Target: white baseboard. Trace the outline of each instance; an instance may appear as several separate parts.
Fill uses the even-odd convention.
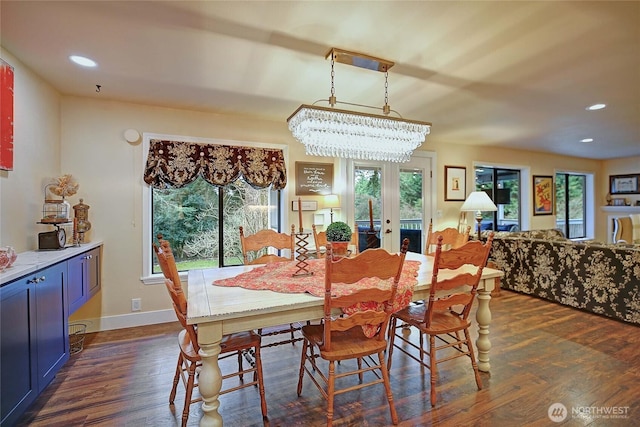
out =
[[[173,309],[169,310],[163,310],[148,312],[133,313],[114,316],[108,316],[99,318],[85,319],[77,319],[68,323],[83,323],[87,325],[86,333],[126,328],[140,326],[171,322],[177,321],[175,313]]]

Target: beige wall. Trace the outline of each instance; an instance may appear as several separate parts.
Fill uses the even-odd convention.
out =
[[[143,156],[141,143],[131,144],[125,141],[123,132],[130,128],[145,132],[288,145],[289,169],[288,200],[294,200],[294,164],[295,160],[328,161],[305,156],[303,147],[292,139],[284,120],[274,121],[116,102],[106,99],[109,91],[104,91],[105,99],[62,97],[11,57],[3,55],[16,69],[16,96],[15,171],[0,173],[2,232],[0,244],[15,246],[19,252],[37,247],[37,234],[44,226],[35,224],[40,217],[44,184],[51,178],[63,173],[72,173],[80,185],[79,192],[70,201],[73,206],[82,197],[90,207],[89,213],[92,229],[87,236],[91,241],[100,240],[104,242],[102,291],[74,315],[74,319],[125,318],[124,322],[140,314],[131,314],[130,303],[132,298],[142,298],[142,313],[169,310],[170,306],[163,286],[141,284],[143,245],[151,242],[142,242],[141,204]],[[595,200],[603,200],[608,173],[638,172],[638,158],[628,164],[617,161],[605,162],[537,153],[456,145],[438,146],[428,142],[421,148],[438,154],[435,172],[438,191],[436,209],[442,211],[441,223],[456,223],[461,202],[444,202],[444,165],[458,165],[467,167],[467,191],[471,189],[473,178],[471,172],[474,161],[531,167],[531,174],[551,175],[557,170],[569,170],[595,173],[599,193]],[[554,228],[554,217],[530,217],[531,228]],[[600,224],[597,238],[604,239],[604,227]],[[312,213],[305,213],[305,224],[311,220]],[[293,215],[287,223],[296,223]]]
[[[634,157],[615,159],[604,162],[603,175],[602,181],[600,182],[599,191],[598,203],[602,205],[606,204],[605,196],[609,191],[609,175],[640,174],[640,156]],[[636,195],[614,195],[611,197],[622,197],[628,200],[626,201],[633,205],[638,201],[640,201],[640,194]]]
[[[12,246],[19,252],[33,249],[37,243],[37,233],[48,230],[47,226],[36,224],[42,217],[42,208],[44,200],[44,188],[50,179],[59,175],[60,171],[60,115],[59,94],[5,50],[0,50],[2,58],[14,68],[14,167],[12,171],[0,171],[0,246]]]

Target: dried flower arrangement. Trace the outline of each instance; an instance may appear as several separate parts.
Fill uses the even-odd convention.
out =
[[[63,198],[71,196],[77,193],[79,185],[72,176],[71,174],[65,174],[53,180],[51,184],[47,187],[51,193],[52,193]]]

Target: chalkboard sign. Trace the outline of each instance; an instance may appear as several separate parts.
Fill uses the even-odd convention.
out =
[[[333,174],[333,163],[314,163],[296,162],[296,195],[325,195],[332,194]]]

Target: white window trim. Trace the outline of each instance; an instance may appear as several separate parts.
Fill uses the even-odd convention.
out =
[[[155,240],[155,236],[151,236],[151,217],[152,213],[151,198],[151,187],[143,180],[141,175],[142,195],[142,199],[141,203],[142,211],[142,253],[143,257],[142,264],[142,274],[140,279],[144,285],[153,285],[165,283],[162,274],[152,274],[152,244]],[[239,146],[261,148],[282,149],[286,166],[288,172],[289,170],[288,146],[283,144],[272,144],[256,142],[238,141],[218,139],[185,136],[164,134],[150,133],[143,133],[142,152],[142,170],[145,170],[151,139],[156,139],[178,141],[203,144]],[[281,223],[284,223],[286,209],[283,208],[288,206],[288,192],[283,190],[281,200],[284,206],[281,206]],[[180,274],[181,279],[186,282],[188,273],[184,272]],[[286,175],[290,176],[289,171]]]

